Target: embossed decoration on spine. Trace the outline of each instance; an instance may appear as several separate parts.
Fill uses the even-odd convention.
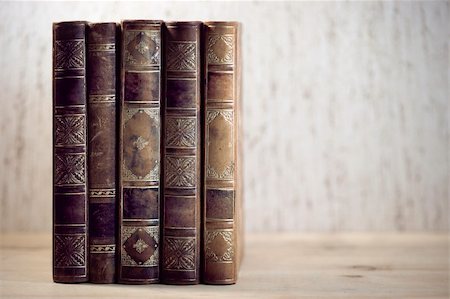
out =
[[[198,22],[168,22],[166,26],[166,33],[165,38],[166,44],[165,59],[167,63],[165,81],[166,91],[164,117],[164,139],[163,146],[164,168],[163,177],[164,181],[163,206],[164,223],[163,230],[162,280],[166,283],[175,284],[195,284],[200,282],[200,214],[201,170],[200,166],[201,156],[200,112],[201,98],[200,86],[201,82],[201,66],[200,53],[202,24]]]
[[[55,236],[55,263],[56,267],[84,267],[86,264],[86,257],[85,238],[85,234],[77,235],[72,234],[68,235],[59,234]]]
[[[89,262],[90,268],[90,281],[96,283],[113,283],[116,279],[116,259],[115,246],[116,240],[115,236],[116,230],[116,201],[117,145],[116,131],[117,123],[117,117],[116,113],[117,105],[116,75],[117,71],[117,51],[116,40],[118,33],[118,26],[114,23],[89,23],[87,34],[88,44],[87,50],[88,72],[87,80],[88,106],[88,145],[89,210],[90,252]]]
[[[207,52],[208,64],[212,65],[217,64],[233,64],[234,59],[234,53],[233,49],[234,41],[234,35],[232,34],[213,33],[209,32],[207,40]]]
[[[160,113],[159,108],[148,108],[126,107],[122,113],[125,135],[130,137],[124,141],[123,151],[126,155],[122,162],[122,178],[126,181],[158,181],[160,172],[160,163],[158,154],[159,150],[159,132],[155,132],[160,128]],[[135,125],[141,123],[150,123],[152,130],[147,131],[135,134]],[[145,159],[150,156],[153,159]]]
[[[84,282],[88,280],[88,235],[87,176],[86,165],[87,137],[86,82],[86,22],[63,22],[53,24],[53,278],[55,282],[63,282],[67,283]]]
[[[205,258],[206,262],[233,262],[234,255],[233,240],[233,230],[214,230],[206,232],[205,247]]]
[[[140,29],[138,30],[127,30],[124,36],[124,55],[125,65],[129,67],[138,66],[156,66],[160,65],[161,47],[161,34],[156,30],[152,30]]]
[[[204,193],[203,248],[204,252],[203,277],[205,283],[214,284],[232,284],[236,282],[238,269],[240,224],[240,174],[238,144],[239,129],[238,125],[239,111],[239,75],[240,69],[238,51],[238,24],[233,22],[211,22],[205,24],[205,105],[204,142],[205,146],[204,169]]]
[[[166,147],[181,148],[195,148],[197,145],[198,134],[197,133],[197,119],[194,117],[179,117],[167,116],[166,118],[165,141]]]
[[[159,227],[155,226],[141,227],[130,227],[122,227],[122,234],[124,242],[123,247],[121,259],[122,261],[122,266],[158,266],[159,258],[159,252],[158,248],[159,244]]]
[[[161,76],[162,64],[161,54],[162,48],[161,33],[162,21],[123,21],[122,26],[121,86],[120,137],[120,159],[119,226],[119,265],[118,282],[140,284],[159,282],[160,240],[160,177],[161,165],[160,161],[161,95]]]
[[[85,184],[86,172],[86,161],[84,153],[57,153],[54,158],[54,167],[55,172],[54,181],[55,186],[62,186],[81,185]]]
[[[73,145],[78,145],[83,146],[86,142],[85,137],[86,119],[84,115],[55,115],[55,142],[56,146]]]
[[[79,39],[67,40],[55,40],[55,71],[74,70],[78,70],[85,71],[85,41],[84,37]]]
[[[168,188],[197,188],[196,180],[197,182],[196,157],[186,156],[166,156],[165,163],[165,186]]]
[[[167,41],[167,71],[197,71],[197,60],[198,56],[197,51],[197,43],[188,41]]]
[[[166,257],[164,260],[164,269],[183,270],[195,270],[195,266],[196,254],[197,254],[195,237],[189,238],[166,237],[164,245],[164,254]]]

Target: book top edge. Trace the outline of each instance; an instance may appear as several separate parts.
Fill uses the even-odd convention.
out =
[[[53,22],[53,25],[54,27],[59,26],[77,25],[86,25],[89,23],[86,21],[62,21],[60,22]]]
[[[165,24],[173,26],[174,25],[198,25],[203,24],[207,26],[219,26],[223,25],[228,26],[239,26],[241,22],[235,21],[204,21],[206,22],[198,21],[167,21],[165,22],[161,20],[149,20],[140,19],[136,20],[123,20],[119,23],[126,24],[156,24],[160,25],[164,23]],[[80,20],[78,21],[67,21],[53,22],[53,26],[76,25],[98,25],[103,24],[101,25],[112,24],[120,24],[116,22],[91,22]]]
[[[199,21],[167,21],[164,23],[168,26],[197,26],[203,24],[203,22]]]
[[[163,21],[161,20],[146,20],[140,19],[138,20],[123,20],[121,21],[122,25],[127,24],[140,24],[159,25],[163,24]]]
[[[205,20],[204,25],[209,26],[239,26],[240,24],[240,22],[236,21],[206,21]]]
[[[88,24],[92,26],[93,25],[117,25],[117,23],[115,22],[89,22]]]

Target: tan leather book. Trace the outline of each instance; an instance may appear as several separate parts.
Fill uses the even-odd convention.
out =
[[[160,141],[161,122],[160,117],[161,102],[162,40],[161,31],[162,21],[131,20],[122,22],[121,81],[121,101],[120,150],[119,167],[120,171],[119,242],[119,260],[118,281],[122,283],[133,283],[138,284],[159,282],[160,247]]]
[[[53,278],[55,282],[83,282],[88,281],[88,213],[87,188],[87,136],[86,61],[86,22],[62,22],[53,24]]]
[[[236,283],[242,248],[241,202],[242,198],[241,178],[240,123],[240,49],[239,24],[235,22],[208,22],[204,24],[205,64],[204,117],[204,192],[203,251],[204,255],[203,270],[203,282],[210,284],[231,284]]]
[[[88,125],[88,164],[89,208],[89,242],[90,246],[89,263],[90,282],[99,283],[115,283],[116,264],[116,218],[117,160],[117,95],[116,84],[118,44],[116,38],[118,38],[118,27],[116,23],[93,23],[88,25],[87,36],[88,43],[87,52],[87,61]]]
[[[200,55],[202,22],[168,22],[165,27],[165,93],[163,141],[163,183],[164,187],[163,202],[162,281],[171,284],[195,284],[200,282],[200,259],[201,181],[201,113],[200,109],[201,101],[201,60]]]

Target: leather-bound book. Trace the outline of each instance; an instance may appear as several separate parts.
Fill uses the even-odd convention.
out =
[[[117,122],[116,107],[117,99],[116,86],[117,44],[118,28],[116,23],[95,23],[89,25],[87,31],[87,66],[88,121],[88,159],[89,215],[89,237],[90,253],[89,264],[90,282],[99,283],[111,283],[115,282],[116,219],[117,153]]]
[[[200,265],[201,185],[201,113],[200,109],[201,101],[201,60],[200,55],[202,22],[170,22],[166,24],[165,39],[165,92],[163,138],[163,163],[164,167],[163,176],[163,227],[162,250],[162,281],[171,284],[194,284],[199,283],[200,273]]]
[[[236,282],[242,246],[241,235],[241,184],[240,133],[240,85],[239,24],[234,22],[209,22],[204,25],[205,64],[204,131],[205,144],[204,163],[204,190],[203,197],[204,201],[203,244],[203,282],[210,284],[232,284]]]
[[[86,75],[86,22],[63,22],[53,24],[53,278],[55,282],[63,282],[67,283],[88,281],[88,235],[87,174],[87,146]]]
[[[121,79],[121,89],[120,158],[119,245],[119,264],[118,281],[122,283],[133,283],[137,284],[154,283],[159,281],[160,244],[160,155],[161,107],[160,103],[162,91],[161,85],[162,63],[162,21],[157,21],[136,20],[122,22]]]

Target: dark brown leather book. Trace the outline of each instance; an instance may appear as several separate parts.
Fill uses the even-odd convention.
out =
[[[162,281],[171,284],[194,284],[199,283],[200,258],[201,182],[201,114],[200,110],[201,98],[201,71],[200,44],[202,22],[170,22],[166,24],[165,41],[165,90],[163,149],[163,162],[164,166],[163,177],[163,222],[162,263]]]
[[[87,133],[86,92],[86,22],[64,22],[53,24],[53,278],[55,282],[88,282],[88,227],[87,182],[86,158],[87,150],[86,137]]]
[[[210,284],[231,284],[236,283],[241,249],[241,191],[241,172],[239,144],[240,140],[239,132],[240,112],[240,85],[239,24],[235,22],[209,22],[204,25],[205,63],[205,83],[204,136],[205,140],[204,169],[204,196],[203,276],[203,282]]]
[[[132,283],[139,284],[159,282],[160,230],[160,136],[161,126],[160,113],[162,61],[161,57],[162,49],[162,21],[154,21],[138,20],[136,21],[122,21],[121,86],[120,162],[120,177],[119,238],[120,244],[119,251],[120,259],[118,281],[122,283]]]
[[[115,282],[116,222],[116,188],[117,183],[116,170],[117,142],[116,133],[117,129],[116,102],[118,97],[116,93],[117,49],[116,39],[118,34],[118,28],[116,23],[98,23],[89,25],[87,31],[87,62],[88,126],[88,175],[89,197],[89,236],[90,252],[89,264],[90,282],[99,283],[111,283]]]

